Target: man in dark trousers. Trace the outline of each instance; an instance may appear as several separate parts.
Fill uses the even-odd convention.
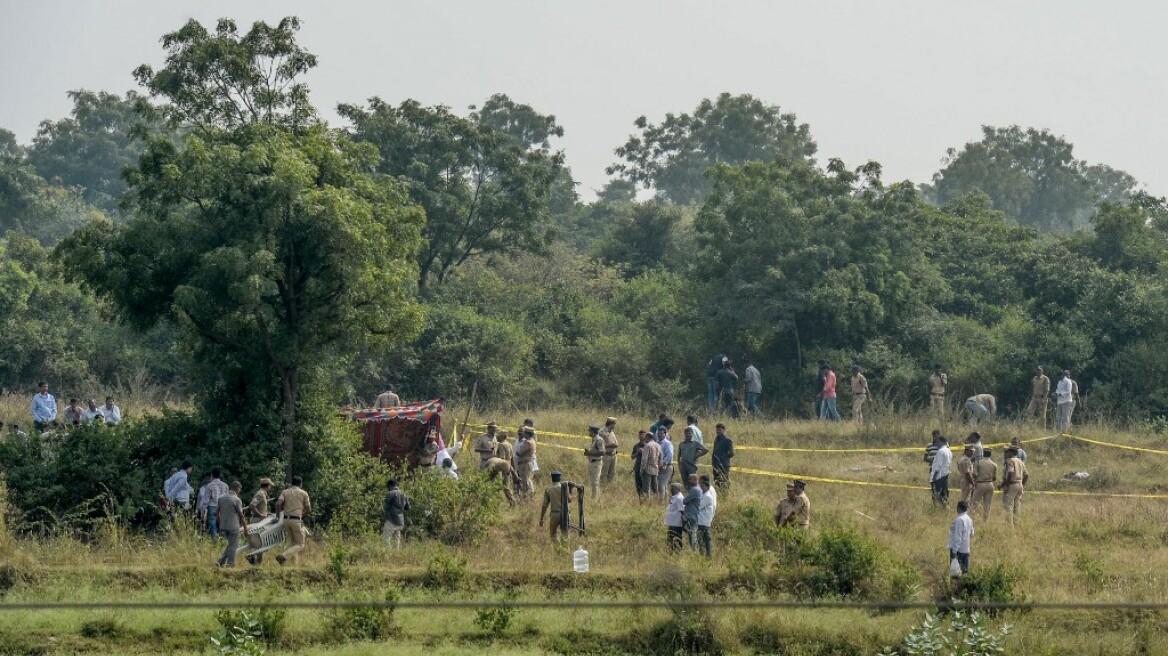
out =
[[[698,459],[710,452],[700,443],[694,439],[693,428],[687,427],[684,431],[684,439],[681,444],[677,446],[677,458],[682,480],[688,480],[690,475],[697,473]]]
[[[391,547],[396,550],[400,550],[404,525],[404,512],[410,509],[410,503],[408,498],[398,487],[397,479],[390,479],[387,484],[387,493],[384,500],[384,520],[382,532],[383,539],[387,547]]]
[[[731,459],[735,456],[732,439],[725,432],[725,424],[719,423],[715,426],[716,434],[713,445],[712,460],[715,485],[720,488],[728,487],[730,483]]]
[[[699,485],[699,478],[697,474],[690,474],[687,479],[689,490],[684,499],[683,526],[690,547],[694,550],[698,550],[697,527],[703,492]]]

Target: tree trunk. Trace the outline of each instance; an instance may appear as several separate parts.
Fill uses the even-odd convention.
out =
[[[298,370],[294,365],[284,370],[281,380],[282,406],[282,419],[284,438],[284,452],[287,479],[290,480],[294,472],[295,435],[298,397]]]

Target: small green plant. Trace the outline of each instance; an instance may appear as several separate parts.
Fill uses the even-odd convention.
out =
[[[1156,435],[1163,435],[1168,429],[1168,417],[1164,416],[1157,416],[1147,421],[1145,425],[1148,431]]]
[[[81,635],[87,638],[98,639],[104,639],[117,638],[125,633],[125,626],[115,618],[111,617],[103,617],[86,621],[81,626],[80,631]]]
[[[212,644],[217,648],[219,654],[226,656],[261,656],[266,652],[260,641],[260,628],[258,623],[246,612],[240,615],[242,624],[223,629],[219,635],[210,639]]]
[[[1080,578],[1091,592],[1099,592],[1103,589],[1107,582],[1108,578],[1099,560],[1086,553],[1079,553],[1075,558],[1073,566]]]
[[[332,578],[337,587],[343,586],[349,578],[348,566],[353,561],[354,557],[352,550],[338,543],[334,547],[330,555],[326,570]]]
[[[458,588],[467,577],[469,572],[467,558],[451,553],[440,545],[435,554],[427,564],[425,572],[425,582],[430,586],[452,591]]]
[[[1002,564],[996,564],[988,567],[973,569],[962,576],[953,597],[958,600],[965,601],[975,605],[979,602],[1020,603],[1025,602],[1026,596],[1020,589],[1020,575],[1017,570]],[[1003,609],[987,608],[982,611],[987,615],[995,616],[1001,613]]]
[[[911,631],[897,648],[885,647],[878,656],[991,656],[1004,653],[1004,642],[1012,630],[1012,625],[1005,624],[995,631],[986,627],[984,615],[976,612],[968,613],[956,612],[949,616],[948,625],[942,616],[927,614],[924,623]]]
[[[853,530],[845,528],[828,528],[822,532],[809,555],[809,562],[818,568],[807,583],[816,596],[839,595],[846,596],[858,593],[866,583],[872,580],[877,571],[881,553],[878,545],[870,539]]]
[[[398,630],[394,615],[395,609],[394,605],[400,598],[399,590],[391,587],[387,591],[385,597],[386,605],[341,607],[336,610],[331,617],[330,628],[334,639],[339,642],[358,640],[381,640],[394,636]]]
[[[283,635],[287,612],[284,608],[259,607],[251,611],[235,611],[223,609],[216,613],[216,619],[224,630],[229,630],[238,626],[247,626],[249,622],[254,622],[258,630],[257,636],[268,648],[277,644]]]
[[[474,625],[484,632],[496,638],[501,637],[511,627],[517,611],[513,606],[504,603],[497,605],[478,608],[474,620]]]

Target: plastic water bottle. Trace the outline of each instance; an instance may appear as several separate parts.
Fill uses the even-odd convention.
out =
[[[573,553],[573,570],[577,573],[587,573],[589,570],[589,555],[582,545]]]

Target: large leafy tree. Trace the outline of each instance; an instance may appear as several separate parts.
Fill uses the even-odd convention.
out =
[[[714,100],[703,99],[692,113],[670,114],[659,124],[651,124],[644,115],[634,121],[639,134],[631,135],[626,143],[614,151],[623,161],[608,167],[607,171],[657,191],[664,198],[680,204],[701,203],[712,188],[705,176],[706,170],[719,163],[734,165],[755,161],[768,162],[778,157],[799,161],[810,160],[818,150],[807,124],[799,124],[794,113],[784,113],[777,105],[770,105],[748,94],[738,95],[723,93]]]
[[[44,245],[52,244],[97,214],[75,190],[50,184],[44,180],[28,162],[26,151],[17,143],[13,134],[0,128],[0,236],[11,231],[36,238]]]
[[[393,107],[375,96],[366,108],[343,103],[337,111],[350,122],[353,138],[378,146],[381,154],[378,171],[407,182],[412,199],[426,209],[427,220],[424,232],[426,243],[419,256],[420,285],[439,284],[452,269],[479,255],[541,248],[548,239],[549,197],[563,173],[562,154],[548,150],[549,139],[562,133],[552,117],[544,117],[525,105],[517,105],[504,96],[495,96],[469,117],[460,117],[444,106],[426,107],[411,99]]]
[[[412,335],[420,313],[412,297],[422,212],[409,202],[405,189],[394,181],[369,174],[377,162],[376,148],[355,143],[317,121],[299,76],[316,62],[295,41],[296,19],[285,19],[276,28],[260,22],[241,35],[232,21],[221,20],[213,34],[194,20],[162,39],[169,52],[164,69],[139,68],[137,75],[171,124],[187,133],[180,143],[159,137],[149,139],[139,164],[128,177],[134,216],[121,226],[98,222],[66,239],[59,251],[71,274],[113,301],[126,319],[145,326],[171,316],[186,330],[191,351],[212,379],[212,404],[228,415],[278,408],[277,424],[289,468],[294,464],[297,422],[310,408],[301,391],[327,359],[345,356],[370,338],[391,341]]]
[[[1013,126],[1003,128],[984,126],[982,140],[968,143],[959,150],[950,148],[944,161],[944,168],[934,175],[931,194],[938,204],[947,204],[968,193],[981,192],[989,197],[993,207],[1020,225],[1056,232],[1067,232],[1087,226],[1096,205],[1101,202],[1120,202],[1129,198],[1138,184],[1129,174],[1104,165],[1090,165],[1074,157],[1073,144],[1049,131]]]
[[[143,100],[131,92],[123,98],[111,93],[80,90],[68,92],[74,106],[69,117],[54,121],[42,121],[28,153],[28,162],[47,180],[69,187],[80,187],[86,201],[110,213],[116,210],[119,199],[127,189],[121,171],[135,163],[143,148],[143,143],[136,135],[140,125],[144,126],[143,117],[136,109]]]

